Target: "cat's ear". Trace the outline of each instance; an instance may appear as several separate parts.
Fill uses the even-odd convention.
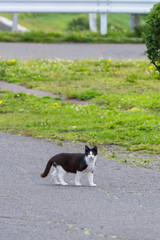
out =
[[[97,152],[98,147],[96,146],[94,146],[94,148]]]
[[[98,147],[96,146],[94,146],[93,150],[97,155],[98,151]]]
[[[85,146],[85,151],[88,151],[89,149],[89,148],[86,144]]]

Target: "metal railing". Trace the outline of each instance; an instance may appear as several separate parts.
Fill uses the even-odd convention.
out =
[[[160,2],[160,0],[104,0],[0,0],[0,12],[9,12],[13,13],[28,12],[41,12],[46,13],[44,12],[50,13],[48,12],[57,13],[100,13],[100,24],[101,34],[106,34],[107,30],[107,13],[118,13],[141,14],[147,14],[156,2]]]

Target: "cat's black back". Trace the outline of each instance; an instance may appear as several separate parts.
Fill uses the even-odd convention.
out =
[[[87,164],[85,160],[85,154],[79,153],[61,153],[56,155],[49,160],[51,160],[54,167],[56,167],[58,165],[62,166],[64,170],[68,172],[75,173],[78,171],[82,171],[86,169],[88,165]]]

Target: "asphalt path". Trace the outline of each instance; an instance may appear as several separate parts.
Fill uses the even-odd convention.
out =
[[[88,59],[92,58],[101,59],[116,59],[114,60],[123,59],[121,60],[130,59],[143,59],[147,58],[146,53],[145,55],[146,48],[145,44],[97,44],[75,43],[65,43],[57,44],[35,43],[5,43],[1,42],[0,45],[0,56],[4,59],[14,59],[18,58],[21,60],[27,60],[36,58],[47,59],[58,59],[56,58],[65,59]]]
[[[67,143],[63,146],[59,146],[52,142],[48,142],[44,139],[37,139],[4,133],[0,132],[0,232],[0,240],[28,240],[26,239],[48,240],[52,239],[57,240],[90,240],[102,239],[111,240],[115,239],[130,240],[160,240],[160,175],[158,171],[142,168],[132,167],[126,164],[107,159],[103,157],[98,157],[95,175],[95,182],[98,187],[89,187],[85,177],[82,181],[82,186],[78,187],[74,186],[74,175],[67,176],[66,181],[70,184],[67,186],[58,186],[54,185],[50,176],[44,179],[40,178],[40,174],[43,170],[49,158],[55,154],[62,152],[83,152],[83,144],[78,145]]]

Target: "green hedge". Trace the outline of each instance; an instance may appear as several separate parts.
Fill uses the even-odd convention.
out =
[[[160,3],[156,3],[158,4],[155,4],[150,13],[148,14],[146,22],[147,24],[147,30],[145,38],[146,40],[147,53],[148,57],[151,61],[156,67],[159,72],[160,72]]]

